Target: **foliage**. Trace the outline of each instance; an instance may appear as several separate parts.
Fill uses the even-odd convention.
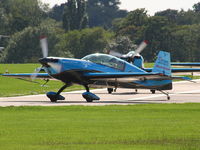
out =
[[[113,23],[113,29],[116,33],[116,35],[123,35],[127,36],[132,40],[135,42],[141,41],[144,35],[143,36],[144,31],[144,27],[146,24],[148,19],[147,12],[145,9],[137,9],[128,13],[127,17],[120,19],[114,20]]]
[[[180,26],[176,28],[175,29],[173,33],[172,31],[172,37],[173,35],[174,39],[172,43],[173,48],[174,48],[172,53],[173,59],[173,60],[177,61],[181,61],[180,58],[187,61],[194,61],[199,62],[200,52],[199,54],[200,40],[200,25],[195,24],[193,25],[188,25]]]
[[[84,29],[80,31],[77,30],[71,31],[60,36],[60,42],[56,45],[56,49],[59,49],[63,57],[70,57],[69,52],[74,55],[75,58],[81,58],[88,54],[98,52],[103,52],[108,42],[111,38],[112,37],[112,33],[108,32],[101,28],[97,27],[98,28],[90,28]]]
[[[117,37],[110,42],[108,44],[106,48],[107,51],[113,50],[114,51],[119,52],[123,54],[125,54],[129,52],[129,51],[133,51],[136,47],[135,43],[134,45],[133,42],[126,36],[119,36]]]
[[[167,18],[170,24],[171,23],[177,23],[178,16],[179,14],[178,15],[178,10],[169,9],[155,13],[155,16],[163,16]]]
[[[54,21],[50,20],[45,20],[44,22],[39,25],[41,26],[35,27],[31,27],[31,26],[24,29],[23,31],[15,33],[10,39],[8,44],[6,48],[5,49],[3,56],[2,61],[9,63],[24,63],[37,62],[40,57],[41,59],[42,55],[39,40],[39,39],[41,35],[45,35],[48,37],[49,43],[49,55],[58,56],[58,50],[57,52],[54,48],[55,44],[58,42],[57,33],[62,32],[62,30],[58,29],[60,28],[56,29],[58,24]]]
[[[109,42],[110,43],[107,49],[118,49],[123,52],[127,51],[129,46],[124,46],[122,41],[118,41],[119,37],[127,37],[132,41],[128,43],[140,44],[143,40],[149,40],[149,45],[143,53],[146,61],[154,61],[158,51],[163,50],[171,52],[173,61],[199,61],[199,42],[200,36],[199,32],[200,16],[200,4],[198,3],[194,4],[192,9],[186,11],[182,10],[180,11],[172,9],[169,9],[157,12],[154,16],[148,16],[146,9],[137,9],[128,13],[126,10],[120,10],[119,8],[120,0],[70,0],[67,2],[55,7],[49,11],[49,8],[39,0],[0,0],[0,34],[9,35],[11,37],[9,41],[4,39],[0,41],[0,47],[5,47],[4,51],[0,53],[0,62],[13,62],[17,63],[30,62],[35,62],[41,55],[38,37],[42,34],[46,34],[48,37],[50,45],[50,55],[57,56],[65,56],[70,57],[74,56],[78,58],[93,52],[103,52]],[[100,26],[98,29],[92,29],[80,30],[89,26],[89,27]],[[74,30],[74,28],[78,30],[63,35],[64,31]],[[117,47],[118,43],[121,43],[125,49]],[[54,19],[49,19],[49,16]],[[113,35],[115,39],[113,42]]]
[[[41,21],[45,18],[45,14],[44,10],[41,9],[44,8],[41,3],[38,2],[38,0],[5,0],[7,1],[2,1],[0,2],[0,6],[1,10],[3,8],[4,14],[6,14],[6,18],[7,22],[9,22],[8,26],[5,28],[8,28],[10,34],[20,31],[29,26],[35,26],[41,23]]]
[[[107,28],[111,27],[112,21],[113,19],[118,18],[122,18],[126,16],[127,15],[127,11],[125,10],[120,10],[119,7],[120,1],[118,0],[88,0],[87,6],[87,10],[89,17],[89,26],[92,27],[97,26],[101,26],[105,28]]]
[[[88,21],[88,17],[86,13],[86,4],[85,0],[68,0],[64,9],[63,18],[63,28],[67,31],[78,29],[83,29],[87,27]]]
[[[120,10],[118,6],[119,6],[120,2],[119,0],[88,0],[87,3],[86,12],[88,15],[88,19],[89,27],[101,26],[105,28],[107,28],[111,27],[112,20],[116,18],[122,18],[126,16],[127,15],[127,11],[125,10]],[[62,16],[64,11],[64,7],[68,4],[66,3],[64,3],[60,5],[55,5],[49,13],[50,17],[58,21],[62,21]]]

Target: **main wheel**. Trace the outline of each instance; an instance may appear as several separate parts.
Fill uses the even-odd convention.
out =
[[[93,100],[91,99],[86,99],[87,102],[93,102]]]
[[[50,101],[55,103],[56,101],[57,103],[57,99],[55,98],[50,98]]]
[[[107,88],[108,93],[111,94],[113,92],[113,88]]]

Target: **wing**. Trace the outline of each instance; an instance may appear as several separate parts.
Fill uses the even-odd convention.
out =
[[[190,78],[185,77],[181,77],[175,76],[177,77],[168,76],[157,73],[145,73],[137,72],[139,73],[131,72],[118,72],[112,73],[114,72],[109,73],[110,72],[106,73],[85,73],[84,76],[85,77],[91,80],[115,80],[117,79],[123,82],[138,80],[144,80],[142,81],[149,80],[171,80],[175,79],[190,80]]]
[[[171,63],[171,65],[178,66],[200,66],[200,63]]]
[[[176,73],[187,72],[200,72],[200,68],[171,68],[172,73]],[[144,70],[148,72],[152,72],[152,68],[144,68]]]
[[[52,77],[48,75],[50,74],[44,73],[18,73],[16,74],[2,74],[0,75],[9,77],[20,78],[32,78],[30,77],[34,75],[35,76],[36,74],[37,78],[44,78],[42,79],[46,78],[44,79],[50,78]]]

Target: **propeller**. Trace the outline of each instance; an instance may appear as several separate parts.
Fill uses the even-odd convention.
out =
[[[48,57],[48,50],[47,37],[45,36],[41,36],[40,39],[40,45],[42,50],[43,58],[44,58]],[[31,75],[31,79],[33,82],[36,78],[38,73],[42,70],[43,66],[42,64],[42,66],[36,69],[35,69],[34,73]]]
[[[40,38],[40,44],[42,49],[43,57],[44,58],[46,58],[48,55],[48,50],[47,37],[43,36]]]
[[[147,45],[148,43],[148,41],[144,40],[137,48],[135,51],[131,51],[128,53],[124,55],[118,52],[112,51],[112,50],[108,53],[111,55],[122,58],[133,58],[135,56],[141,55],[140,54],[144,49]]]

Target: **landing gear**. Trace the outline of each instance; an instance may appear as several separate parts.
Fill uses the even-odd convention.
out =
[[[87,91],[82,94],[83,98],[85,98],[87,102],[93,102],[93,100],[100,100],[100,98],[94,94],[89,91],[89,89],[88,85],[84,85],[84,86],[86,90]]]
[[[51,101],[52,102],[57,102],[57,100],[66,100],[64,99],[66,98],[59,94],[63,91],[63,90],[69,86],[70,85],[66,85],[66,84],[62,87],[61,87],[57,93],[55,92],[49,92],[46,94],[47,96]]]
[[[170,99],[169,93],[165,92],[161,90],[159,91],[167,96],[167,100],[171,100]]]
[[[152,94],[155,94],[156,90],[150,90]]]
[[[108,93],[111,94],[112,94],[113,90],[114,92],[113,88],[107,88]]]
[[[135,93],[139,92],[138,91],[138,89],[135,89]]]

